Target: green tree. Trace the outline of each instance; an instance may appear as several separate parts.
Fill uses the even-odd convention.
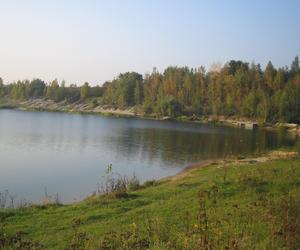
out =
[[[86,100],[89,96],[89,91],[90,89],[88,81],[87,83],[86,81],[80,89],[80,98],[82,101]]]
[[[266,67],[264,74],[264,78],[265,82],[269,89],[275,91],[273,90],[277,90],[276,89],[274,85],[274,78],[276,74],[276,71],[272,63],[270,62],[272,61],[269,61]]]
[[[135,105],[141,105],[143,100],[143,93],[142,86],[142,82],[137,81],[136,84],[134,91],[134,97]]]
[[[251,91],[250,93],[245,99],[242,106],[242,115],[250,118],[254,118],[257,117],[257,107],[259,103],[259,99],[258,96],[255,91]]]
[[[264,91],[260,90],[257,92],[258,98],[257,113],[257,117],[260,121],[265,122],[267,122],[269,118],[270,108],[270,101],[268,96]]]
[[[161,115],[167,116],[173,118],[181,114],[182,108],[181,104],[172,96],[168,96],[162,100],[160,104],[160,111]]]
[[[60,87],[56,79],[47,85],[39,79],[19,81],[6,85],[0,79],[0,95],[20,100],[45,96],[55,101],[64,100],[70,102],[92,98],[96,104],[107,104],[119,107],[132,107],[136,105],[141,105],[146,113],[174,117],[178,115],[212,115],[243,116],[264,121],[276,122],[280,119],[287,122],[300,122],[300,73],[299,58],[295,57],[290,68],[275,68],[270,61],[264,70],[259,64],[238,61],[232,60],[222,67],[214,68],[207,72],[203,67],[196,69],[185,67],[168,67],[162,74],[155,69],[144,77],[136,72],[128,72],[121,74],[115,79],[100,86],[91,87],[86,83],[80,87],[73,85],[66,87],[63,81]]]
[[[3,80],[0,76],[0,97],[3,97],[5,94],[5,90],[4,87],[5,89],[3,82]]]
[[[283,89],[286,79],[285,78],[285,72],[283,68],[281,68],[277,70],[274,80],[273,85],[273,89],[275,92],[279,90]]]
[[[288,122],[300,122],[300,105],[299,88],[297,88],[294,84],[290,83],[288,83],[284,89],[284,90],[281,96],[279,106],[279,111],[280,117],[283,121]]]
[[[58,99],[58,93],[59,85],[57,79],[56,79],[52,81],[50,85],[47,86],[46,94],[46,98],[47,97],[53,100],[57,101]]]
[[[292,77],[296,74],[300,72],[299,58],[300,57],[296,56],[293,61],[291,65],[290,73]]]
[[[144,110],[146,113],[150,113],[155,112],[156,109],[157,111],[158,97],[158,92],[161,87],[162,89],[162,80],[163,76],[158,72],[156,68],[154,68],[151,74],[147,74],[145,77],[143,92],[144,99],[143,106]]]
[[[24,100],[26,97],[26,87],[25,83],[21,81],[17,81],[17,83],[12,84],[12,86],[11,90],[10,95],[12,99],[20,100]]]
[[[142,91],[143,79],[142,75],[139,74],[135,72],[126,72],[128,73],[120,74],[118,78],[113,81],[106,86],[105,85],[106,90],[104,94],[104,99],[107,105],[108,104],[114,104],[119,106],[120,107],[125,107],[134,106],[137,100],[135,98],[135,89],[137,95],[139,91],[140,104],[141,102],[142,104]],[[138,85],[140,89],[136,90],[137,85]]]
[[[43,96],[45,91],[46,85],[43,80],[37,79],[35,79],[28,83],[28,97],[41,97]]]

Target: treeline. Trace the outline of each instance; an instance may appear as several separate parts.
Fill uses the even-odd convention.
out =
[[[91,87],[89,85],[86,81],[80,88],[73,84],[67,87],[65,85],[65,81],[61,81],[60,85],[57,79],[48,84],[42,80],[38,79],[19,81],[6,85],[3,84],[3,81],[0,77],[0,97],[7,97],[16,100],[25,100],[31,98],[40,98],[45,97],[53,100],[57,102],[64,100],[70,102],[75,102],[80,100],[84,100],[90,97],[97,97],[102,96],[103,92],[103,88],[99,86]]]
[[[97,105],[111,105],[121,108],[137,106],[147,114],[154,114],[161,116],[177,117],[183,115],[189,116],[194,115],[200,116],[215,115],[235,116],[272,122],[280,121],[300,123],[300,73],[299,58],[295,57],[290,67],[275,68],[270,61],[264,70],[257,64],[233,60],[227,63],[222,67],[216,67],[207,72],[203,67],[198,68],[178,67],[168,67],[162,74],[155,69],[151,73],[144,76],[135,72],[128,72],[120,75],[115,79],[100,86],[91,87],[86,83],[80,87],[73,85],[66,87],[64,82],[59,84],[56,80],[48,84],[38,78],[31,81],[19,81],[5,86],[0,79],[0,96],[19,100],[38,97],[45,97],[57,101],[65,100],[69,102],[84,101],[91,98]]]

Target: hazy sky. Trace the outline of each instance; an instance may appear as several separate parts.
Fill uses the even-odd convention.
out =
[[[207,67],[215,62],[225,62],[231,59],[239,59],[256,62],[265,65],[269,59],[277,66],[289,65],[296,54],[300,56],[300,0],[253,0],[249,1],[237,0],[115,0],[99,1],[93,0],[0,0],[0,76],[6,82],[21,79],[41,78],[47,81],[57,78],[66,80],[67,84],[74,83],[81,84],[86,80],[93,85],[100,84],[117,76],[120,72],[131,71],[137,71],[144,74],[151,71],[155,65],[160,71],[170,65],[197,67],[203,65]]]

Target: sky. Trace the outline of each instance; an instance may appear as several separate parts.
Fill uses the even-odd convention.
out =
[[[253,0],[249,1],[233,0],[97,0],[0,0],[0,75],[6,83],[22,79],[40,78],[48,82],[56,78],[60,81],[64,79],[67,85],[72,84],[80,85],[86,81],[93,85],[101,84],[118,76],[120,72],[136,71],[142,74],[150,73],[154,67],[161,71],[170,66],[181,66],[198,67],[202,65],[208,69],[214,63],[224,63],[232,59],[260,63],[263,67],[270,59],[276,67],[289,65],[296,55],[300,55],[300,0]]]

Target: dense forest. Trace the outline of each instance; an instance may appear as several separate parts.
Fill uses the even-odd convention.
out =
[[[4,85],[0,77],[0,97],[21,100],[32,98],[48,98],[57,102],[62,101],[72,102],[91,101],[97,105],[110,105],[121,108],[138,107],[146,114],[154,114],[161,116],[177,117],[182,115],[193,116],[220,115],[242,117],[258,120],[262,122],[274,122],[278,121],[300,123],[300,68],[298,55],[293,61],[290,67],[275,68],[270,61],[263,71],[259,64],[249,63],[241,61],[232,60],[223,66],[215,67],[208,71],[203,67],[198,68],[178,67],[169,67],[162,73],[158,72],[154,67],[153,72],[144,76],[135,72],[129,72],[121,74],[115,79],[105,83],[101,86],[90,87],[86,82],[80,88],[75,85],[66,86],[64,81],[60,83],[56,80],[46,83],[39,79],[19,81]]]

